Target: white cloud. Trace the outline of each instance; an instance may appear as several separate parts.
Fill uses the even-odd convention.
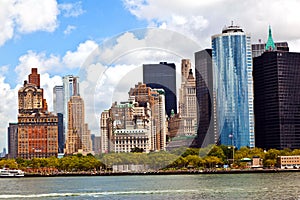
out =
[[[72,33],[72,31],[76,29],[76,26],[68,25],[66,29],[65,29],[63,33],[66,35],[68,35]]]
[[[57,17],[59,13],[58,6],[56,0],[45,0],[41,1],[37,0],[1,0],[0,3],[0,46],[4,44],[7,40],[12,39],[16,32],[21,33],[30,33],[36,31],[42,31],[53,32],[57,28],[58,24]]]
[[[5,82],[5,77],[1,75],[0,76],[0,105],[1,103],[0,110],[0,145],[1,147],[5,147],[7,142],[7,128],[9,124],[9,122],[17,122],[17,113],[18,109],[17,104],[17,92],[20,85],[18,85],[15,89],[11,88],[9,84]]]
[[[21,32],[25,33],[29,33],[34,31],[41,30],[51,32],[53,32],[56,28],[58,26],[57,21],[57,16],[59,13],[59,11],[57,7],[57,2],[54,0],[45,0],[41,1],[35,0],[18,0],[15,6],[16,18],[15,20],[18,26],[18,30]]]
[[[65,17],[76,17],[83,14],[85,12],[82,8],[81,2],[80,1],[73,4],[71,3],[59,4],[59,8]]]
[[[91,40],[88,40],[83,43],[80,43],[77,48],[77,50],[73,52],[68,50],[62,60],[63,64],[70,68],[79,68],[88,57],[98,46],[95,42]]]
[[[252,37],[252,41],[258,41],[258,39],[266,40],[268,32],[268,25],[272,25],[274,41],[287,41],[291,43],[295,40],[300,40],[300,34],[299,24],[300,13],[298,9],[300,6],[300,1],[294,0],[289,1],[279,0],[267,0],[263,1],[257,0],[248,1],[230,0],[221,0],[203,1],[187,0],[183,2],[182,0],[173,0],[171,4],[169,0],[123,0],[125,6],[133,15],[142,20],[147,20],[150,26],[165,28],[177,31],[197,41],[201,46],[210,47],[210,39],[211,35],[220,33],[223,27],[230,24],[232,20],[237,24],[243,27],[245,31],[251,33]],[[300,45],[294,49],[300,51]],[[284,12],[284,15],[278,14]]]

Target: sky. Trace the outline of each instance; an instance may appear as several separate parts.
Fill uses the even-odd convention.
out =
[[[124,101],[128,98],[127,93],[129,89],[142,80],[141,69],[143,63],[157,63],[161,61],[173,62],[179,67],[181,58],[189,58],[194,63],[194,52],[211,47],[211,36],[220,33],[223,27],[232,23],[240,26],[251,35],[252,43],[258,43],[259,38],[263,42],[267,41],[268,27],[271,26],[275,42],[285,41],[289,43],[290,51],[300,52],[300,12],[298,12],[300,1],[296,0],[212,0],[208,1],[200,0],[89,0],[82,1],[71,0],[0,0],[0,151],[7,146],[7,129],[9,122],[17,122],[17,114],[18,110],[17,99],[18,90],[27,78],[31,68],[36,67],[41,75],[41,84],[49,107],[49,111],[53,111],[52,89],[56,85],[62,85],[61,77],[67,75],[80,75],[80,95],[85,99],[86,119],[93,134],[99,135],[99,115],[105,109],[109,109],[113,101]]]

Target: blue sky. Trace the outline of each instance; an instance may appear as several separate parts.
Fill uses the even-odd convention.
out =
[[[300,2],[296,0],[247,0],[242,2],[238,0],[212,0],[208,1],[184,0],[86,0],[79,1],[74,0],[0,0],[0,145],[0,150],[7,145],[7,130],[8,122],[17,122],[17,91],[30,72],[30,68],[37,67],[41,75],[41,85],[44,89],[50,112],[52,108],[52,86],[61,84],[61,77],[68,74],[82,75],[81,80],[82,94],[85,100],[89,125],[93,134],[99,135],[99,113],[110,106],[112,100],[125,100],[124,95],[133,84],[141,80],[138,74],[143,63],[165,61],[179,63],[181,58],[190,58],[193,63],[193,53],[204,48],[210,48],[210,36],[220,33],[223,27],[233,20],[235,24],[242,26],[251,35],[253,43],[257,43],[258,39],[267,40],[268,26],[272,26],[274,41],[289,41],[290,50],[300,52],[300,18],[299,8]]]

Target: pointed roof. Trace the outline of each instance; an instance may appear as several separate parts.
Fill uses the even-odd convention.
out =
[[[274,51],[276,47],[275,48],[275,44],[273,40],[272,35],[271,26],[269,26],[269,31],[268,40],[266,44],[266,49],[265,47],[266,51]]]

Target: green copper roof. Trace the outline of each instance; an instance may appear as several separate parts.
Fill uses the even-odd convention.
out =
[[[269,31],[268,40],[266,44],[266,49],[267,51],[271,51],[275,50],[275,44],[273,40],[272,35],[271,27],[269,25]]]

